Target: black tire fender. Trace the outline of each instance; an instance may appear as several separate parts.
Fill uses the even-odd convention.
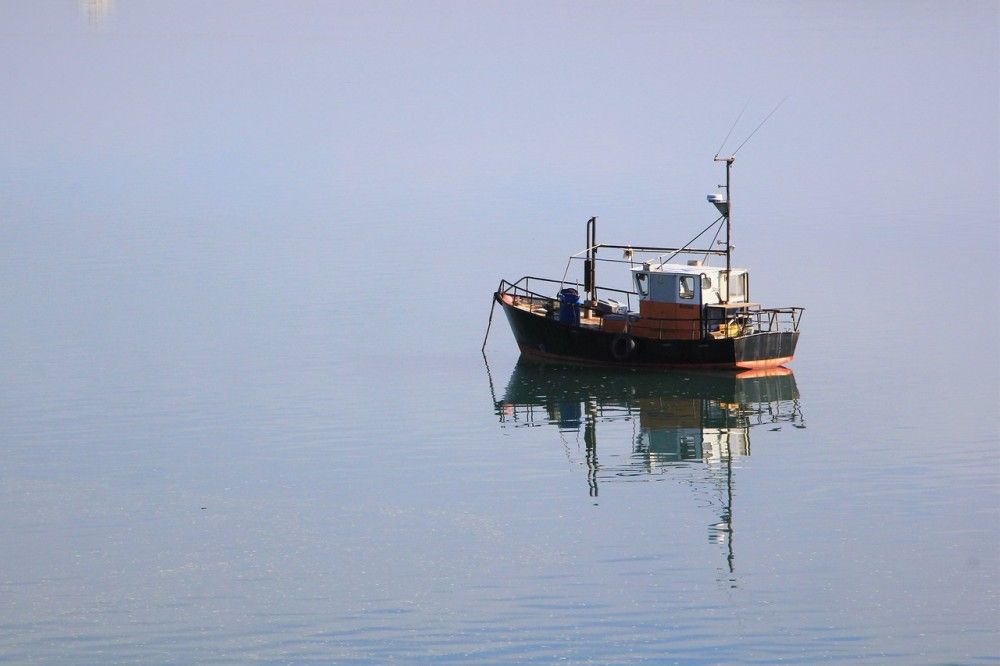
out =
[[[612,339],[610,348],[612,356],[619,361],[623,361],[629,359],[634,355],[636,347],[635,339],[627,333],[619,333]]]

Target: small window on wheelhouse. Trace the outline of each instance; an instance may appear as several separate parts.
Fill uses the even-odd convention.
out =
[[[682,299],[693,299],[695,294],[695,280],[694,276],[681,276],[679,280],[679,297]]]
[[[638,293],[642,296],[645,297],[649,295],[649,290],[648,273],[635,273],[635,280]]]
[[[745,301],[747,296],[747,273],[734,273],[732,276],[730,286],[731,291],[730,294],[731,300],[738,302]]]

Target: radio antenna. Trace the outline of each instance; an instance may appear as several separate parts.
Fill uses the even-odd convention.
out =
[[[737,124],[746,110],[750,102],[750,98],[748,98],[742,109],[734,121],[729,130],[722,143],[716,153],[714,157],[718,157],[721,153],[726,143],[730,137]]]
[[[734,156],[757,132],[788,98],[787,94],[762,121],[754,130],[737,148],[730,156]]]

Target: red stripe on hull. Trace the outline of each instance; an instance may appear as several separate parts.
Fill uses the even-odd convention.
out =
[[[789,368],[779,367],[775,368],[752,370],[746,370],[736,374],[736,378],[741,380],[771,377],[778,377],[791,376],[792,372]]]
[[[792,361],[794,357],[791,356],[772,359],[767,359],[748,361],[738,361],[735,363],[736,367],[754,370],[759,370],[763,369],[776,368]]]

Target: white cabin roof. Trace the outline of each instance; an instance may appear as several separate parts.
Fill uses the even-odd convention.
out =
[[[699,275],[703,273],[716,274],[725,271],[725,267],[705,266],[691,266],[686,264],[666,263],[661,264],[652,261],[647,269],[645,264],[630,268],[634,272],[659,272],[671,274],[682,274]],[[747,269],[733,267],[731,272],[745,272]]]

